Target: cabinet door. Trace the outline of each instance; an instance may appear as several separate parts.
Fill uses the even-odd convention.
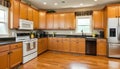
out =
[[[46,12],[44,12],[40,11],[39,14],[39,29],[46,29],[46,23],[47,25],[46,20]]]
[[[53,18],[53,14],[47,14],[47,29],[53,29],[53,21],[54,23]]]
[[[33,19],[34,25],[34,29],[39,29],[39,12],[37,10],[33,10]]]
[[[111,6],[107,7],[108,14],[108,18],[116,18],[118,15],[118,7],[116,6]]]
[[[119,15],[119,19],[120,17],[120,6],[118,6],[119,8],[119,13],[118,11]]]
[[[75,14],[73,13],[65,13],[65,29],[75,29]]]
[[[11,50],[10,59],[10,68],[11,68],[21,63],[22,61],[22,57],[23,59],[22,54],[22,48],[19,48]]]
[[[93,11],[93,17],[94,29],[103,29],[103,11]]]
[[[63,51],[66,52],[70,52],[70,38],[63,38]]]
[[[19,17],[20,9],[19,11],[20,7],[20,2],[15,0],[9,0],[11,1],[10,14],[10,19],[11,27],[9,28],[12,28],[17,29],[19,26]]]
[[[56,44],[57,48],[58,51],[63,51],[63,42],[62,38],[56,38],[57,42],[57,46]]]
[[[59,29],[66,29],[64,28],[65,20],[65,14],[59,14]]]
[[[32,21],[33,19],[33,9],[30,7],[28,7],[28,18],[27,16],[28,20]]]
[[[107,45],[106,40],[107,39],[97,39],[97,55],[102,55],[106,56],[107,53],[106,48],[107,50],[106,46],[107,47],[106,43]]]
[[[77,44],[78,53],[86,54],[85,53],[85,48],[86,50],[85,45],[85,39],[84,38],[80,38],[79,40],[78,38],[78,46]]]
[[[42,43],[42,39],[38,39],[38,54],[42,53],[43,48]]]
[[[44,38],[42,39],[43,43],[43,51],[46,51],[47,49],[47,38]]]
[[[75,38],[71,38],[70,41],[70,52],[72,52],[76,53],[77,51],[77,39]]]
[[[6,51],[4,52],[0,52],[0,63],[1,61],[0,65],[0,69],[9,69],[9,57],[8,52],[10,51]]]
[[[59,14],[54,14],[54,29],[59,29]]]
[[[20,3],[20,18],[23,19],[29,19],[27,18],[28,14],[28,8],[27,10],[28,6],[22,3]]]

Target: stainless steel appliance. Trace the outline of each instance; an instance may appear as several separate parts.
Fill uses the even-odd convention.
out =
[[[17,36],[16,41],[23,41],[23,63],[25,63],[34,58],[37,57],[37,38],[30,39],[29,35],[30,37],[30,34],[28,33],[17,33]]]
[[[108,57],[119,58],[120,58],[120,18],[109,18],[108,21]]]

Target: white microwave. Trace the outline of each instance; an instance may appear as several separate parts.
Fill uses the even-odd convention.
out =
[[[24,30],[33,30],[33,21],[26,20],[22,19],[20,19],[19,22],[19,29]]]

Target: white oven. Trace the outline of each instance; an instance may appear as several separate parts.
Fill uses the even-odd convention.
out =
[[[23,42],[23,47],[24,45],[23,49],[23,53],[24,51],[23,56],[25,56],[29,54],[33,53],[37,51],[37,39],[31,39],[31,40]]]

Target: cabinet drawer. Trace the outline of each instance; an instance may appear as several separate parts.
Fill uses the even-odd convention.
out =
[[[22,48],[22,43],[15,43],[17,44],[12,44],[10,45],[10,49]]]
[[[9,45],[3,45],[5,46],[0,46],[0,52],[8,51],[9,49]]]

